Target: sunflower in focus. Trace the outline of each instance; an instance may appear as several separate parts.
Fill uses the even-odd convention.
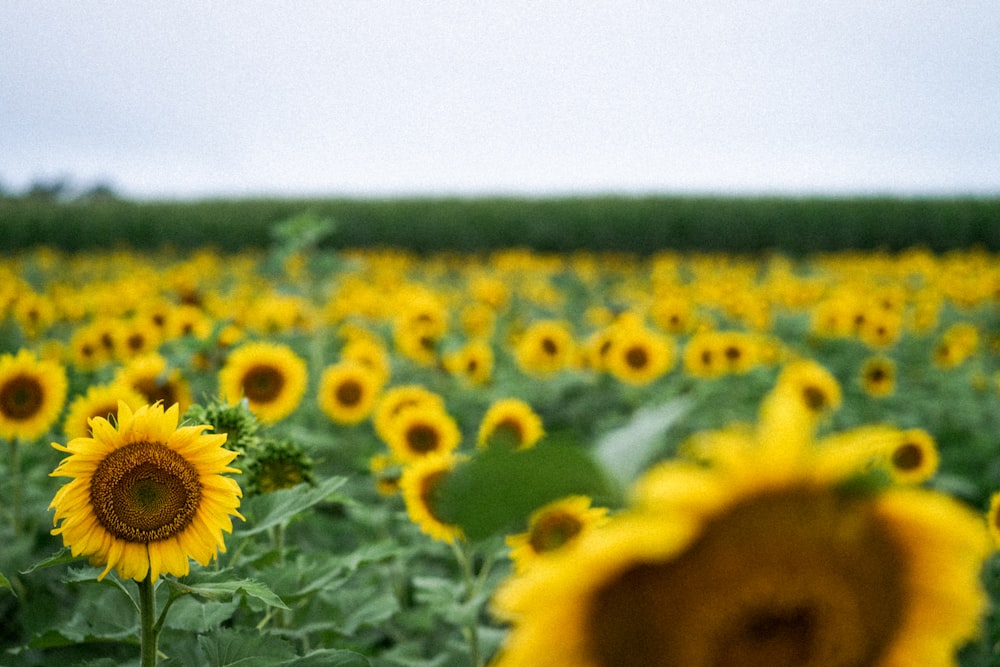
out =
[[[280,343],[250,342],[239,346],[231,352],[218,376],[220,392],[227,401],[233,404],[246,397],[250,408],[264,424],[280,421],[292,413],[298,406],[305,392],[308,378],[306,364],[289,346]]]
[[[399,483],[407,513],[412,522],[418,526],[422,532],[439,541],[450,542],[463,539],[463,534],[459,526],[448,523],[435,514],[434,505],[436,488],[464,458],[450,452],[428,455],[404,467]]]
[[[225,549],[222,531],[232,532],[231,516],[239,517],[240,486],[226,474],[240,472],[227,465],[237,454],[224,448],[225,435],[205,433],[206,425],[178,427],[179,410],[176,404],[165,410],[161,404],[145,405],[134,411],[122,401],[118,407],[116,424],[100,416],[91,419],[91,437],[74,438],[65,445],[53,443],[55,448],[68,454],[50,476],[72,478],[56,492],[49,509],[55,509],[53,535],[60,535],[74,556],[87,555],[93,565],[104,567],[100,580],[113,568],[122,579],[157,579],[161,574],[188,575],[190,558],[205,566]]]
[[[123,383],[91,384],[84,394],[79,395],[71,400],[63,423],[63,432],[68,439],[90,436],[90,420],[95,417],[107,418],[117,413],[118,401],[123,401],[134,410],[147,403],[146,398],[133,388]]]
[[[48,359],[39,359],[33,352],[22,348],[17,354],[0,354],[0,438],[33,440],[45,434],[58,417],[65,403],[68,383],[65,369],[59,362]]]
[[[577,540],[582,534],[606,521],[607,508],[591,507],[591,499],[585,496],[570,496],[552,502],[534,511],[529,518],[527,532],[507,536],[505,541],[510,550],[510,556],[516,572],[523,573],[536,561],[566,548]]]
[[[865,481],[869,430],[839,435],[840,445],[856,439],[854,446],[834,447],[815,442],[812,407],[792,390],[779,387],[768,399],[788,404],[783,409],[763,408],[757,424],[742,436],[736,430],[702,447],[705,461],[674,460],[657,465],[634,485],[631,507],[581,537],[570,551],[555,554],[502,584],[493,600],[497,615],[513,624],[496,666],[646,667],[650,665],[808,667],[838,666],[953,665],[956,651],[977,634],[988,600],[980,581],[982,567],[991,547],[981,516],[952,498],[926,489]]]
[[[325,368],[320,379],[317,400],[322,411],[336,424],[351,425],[359,423],[370,415],[377,401],[381,386],[381,377],[377,371],[356,361],[342,361]]]
[[[477,440],[478,448],[504,448],[516,450],[526,449],[535,445],[544,434],[541,418],[526,401],[515,398],[504,398],[496,401],[489,406],[480,423]]]

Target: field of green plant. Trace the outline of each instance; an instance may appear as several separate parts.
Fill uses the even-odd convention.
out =
[[[625,241],[610,227],[586,249],[565,249],[566,238],[541,238],[526,207],[502,222],[505,234],[536,233],[506,247],[488,224],[474,241],[438,226],[437,249],[420,246],[417,208],[406,209],[414,224],[394,246],[375,217],[356,223],[344,208],[246,220],[237,250],[234,219],[225,227],[170,226],[152,204],[88,204],[136,207],[135,237],[146,247],[115,247],[96,207],[74,228],[69,204],[5,226],[0,285],[0,665],[319,665],[397,667],[762,664],[991,665],[1000,662],[1000,518],[1000,263],[998,230],[971,211],[909,248],[887,218],[855,237],[885,250],[811,249],[847,233],[826,218],[809,241],[780,226],[746,253],[698,243],[742,240],[732,219],[726,241],[677,213],[672,247],[649,215]],[[761,252],[795,236],[792,252]]]
[[[900,251],[918,244],[936,252],[975,247],[1000,250],[1000,198],[786,197],[607,196],[588,197],[524,198],[517,197],[350,199],[258,199],[179,201],[134,201],[103,197],[64,201],[41,197],[0,197],[0,248],[11,250],[49,244],[67,250],[103,249],[112,244],[146,250],[170,246],[181,248],[210,245],[224,251],[269,247],[276,224],[301,214],[338,222],[337,231],[323,242],[326,248],[395,247],[421,252],[444,251],[477,252],[520,246],[553,253],[580,249],[633,252],[643,256],[660,249],[690,251],[755,252],[776,249],[795,254],[852,249]]]

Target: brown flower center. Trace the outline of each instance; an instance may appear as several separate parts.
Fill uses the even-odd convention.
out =
[[[775,491],[745,499],[708,522],[693,543],[674,558],[659,562],[639,562],[612,579],[593,595],[587,630],[594,664],[609,667],[673,665],[800,667],[853,666],[879,664],[903,620],[904,577],[899,549],[868,501],[821,490],[804,488]]]
[[[808,409],[814,412],[818,412],[824,409],[828,404],[828,399],[826,393],[820,388],[814,385],[808,385],[802,388],[802,397]]]
[[[160,401],[166,406],[170,406],[177,402],[178,391],[174,383],[168,379],[162,382],[158,381],[155,377],[142,377],[133,382],[134,388],[145,397],[150,404]]]
[[[423,423],[417,423],[410,426],[406,432],[406,443],[408,448],[415,453],[424,454],[434,451],[438,448],[440,437],[438,430],[431,425]]]
[[[285,382],[285,375],[278,369],[269,365],[258,365],[250,368],[244,375],[242,381],[242,387],[245,395],[252,403],[265,404],[273,402],[280,394]]]
[[[362,398],[363,394],[363,388],[356,380],[350,379],[339,384],[336,389],[335,394],[336,399],[339,404],[350,407],[358,404]]]
[[[17,421],[25,421],[35,416],[44,404],[44,388],[36,377],[24,374],[20,374],[11,378],[0,387],[0,410],[4,418]]]
[[[921,465],[924,459],[924,454],[922,449],[918,444],[907,442],[898,447],[893,451],[892,458],[892,463],[894,467],[900,470],[907,471],[918,469]]]
[[[126,445],[109,453],[98,465],[91,480],[90,497],[95,514],[101,525],[117,539],[139,543],[148,543],[168,538],[181,532],[194,518],[201,503],[202,489],[197,468],[180,454],[161,443],[139,442]]]
[[[546,514],[537,521],[530,532],[529,542],[535,553],[543,553],[558,549],[574,538],[582,530],[582,525],[577,517],[565,512],[557,511]]]
[[[644,347],[638,346],[633,346],[628,349],[624,356],[626,364],[634,370],[641,370],[646,368],[649,364],[649,356],[647,351]]]

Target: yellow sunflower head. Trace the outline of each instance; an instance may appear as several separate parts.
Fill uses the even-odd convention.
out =
[[[520,369],[529,375],[540,376],[551,375],[572,366],[577,356],[577,346],[569,323],[561,320],[539,320],[530,323],[518,340],[514,350],[516,361]]]
[[[442,396],[418,384],[407,384],[392,387],[383,392],[377,403],[373,415],[373,422],[376,432],[382,440],[387,440],[393,424],[397,417],[408,407],[423,407],[434,409],[445,410],[445,404]]]
[[[719,343],[719,333],[712,331],[701,331],[691,336],[684,348],[683,355],[683,365],[686,372],[693,377],[704,379],[716,378],[725,374],[727,369],[727,362]]]
[[[114,383],[89,385],[85,393],[77,396],[71,401],[63,422],[63,432],[68,439],[90,436],[90,420],[94,417],[108,417],[117,413],[119,401],[123,401],[134,410],[147,403],[146,397],[125,383]]]
[[[481,421],[478,433],[477,444],[479,448],[493,448],[526,449],[536,444],[544,434],[541,417],[535,412],[527,402],[516,398],[504,398],[496,401],[488,408]]]
[[[809,439],[823,419],[827,417],[840,406],[841,392],[839,383],[829,371],[817,362],[807,359],[798,359],[788,363],[780,372],[774,388],[762,402],[760,410],[760,420],[773,434],[775,446],[794,441],[803,442]]]
[[[878,356],[865,360],[862,366],[859,379],[863,390],[869,397],[880,398],[892,395],[895,390],[896,382],[896,365],[890,357]]]
[[[232,532],[231,516],[237,516],[242,493],[238,484],[225,474],[240,472],[227,465],[237,454],[224,448],[225,434],[205,434],[207,425],[178,427],[179,410],[176,404],[165,410],[161,404],[145,405],[134,411],[122,401],[114,421],[97,416],[91,420],[91,437],[74,438],[65,445],[53,443],[55,448],[68,454],[50,476],[71,478],[56,493],[49,507],[55,510],[53,534],[60,535],[74,556],[89,556],[92,564],[105,567],[99,579],[114,568],[122,579],[157,579],[162,573],[183,576],[189,573],[189,558],[205,566],[225,548],[222,531]]]
[[[604,358],[606,369],[615,377],[623,382],[635,385],[646,385],[659,378],[672,368],[675,362],[675,347],[672,339],[651,330],[640,324],[618,326],[611,340],[610,348]]]
[[[930,478],[936,473],[939,463],[939,457],[935,441],[929,433],[921,429],[910,429],[899,432],[886,448],[883,454],[886,467],[894,479],[902,483],[915,484],[923,482]]]
[[[38,359],[34,353],[22,348],[17,354],[3,354],[0,358],[0,438],[33,440],[44,435],[56,420],[63,408],[67,392],[67,378],[65,369],[59,362],[48,359]]]
[[[361,422],[370,415],[377,401],[382,384],[381,375],[375,370],[359,362],[347,360],[328,366],[321,375],[317,399],[321,410],[336,424],[351,425]]]
[[[584,535],[568,553],[556,553],[503,583],[493,601],[498,615],[513,624],[497,663],[498,667],[520,665],[593,667],[667,665],[821,667],[832,665],[949,665],[960,646],[977,634],[988,601],[979,577],[989,550],[988,535],[978,514],[944,494],[914,487],[856,483],[871,455],[863,441],[884,436],[880,430],[862,430],[821,446],[811,441],[811,433],[776,444],[774,438],[789,432],[773,419],[750,429],[737,429],[703,443],[699,462],[672,461],[655,467],[636,485],[632,507]]]
[[[447,476],[464,458],[451,452],[429,454],[407,465],[403,469],[399,483],[408,516],[424,533],[437,540],[448,542],[464,539],[460,527],[446,522],[436,515],[434,509],[435,495],[440,484]]]
[[[228,402],[235,403],[246,397],[251,409],[263,423],[272,423],[280,421],[292,413],[298,406],[306,390],[308,378],[306,363],[289,346],[279,343],[254,342],[244,344],[233,350],[219,373],[220,391]]]
[[[460,348],[444,355],[443,362],[445,367],[448,372],[474,386],[480,386],[488,383],[492,376],[494,364],[494,352],[490,344],[484,340],[472,340]]]
[[[135,389],[145,397],[145,402],[152,404],[159,401],[166,405],[179,404],[180,410],[185,411],[192,403],[189,384],[178,368],[172,368],[166,358],[160,354],[154,352],[137,356],[127,361],[125,365],[116,372],[114,381],[123,383]]]
[[[410,406],[402,410],[396,417],[386,435],[386,443],[396,459],[405,463],[414,462],[429,455],[447,453],[456,449],[461,442],[461,432],[454,418],[442,409],[423,406]]]
[[[510,557],[517,572],[523,573],[540,558],[545,558],[574,544],[581,535],[606,521],[607,508],[591,507],[591,499],[585,496],[571,496],[552,502],[534,511],[529,518],[527,532],[507,536],[505,541],[510,550]]]

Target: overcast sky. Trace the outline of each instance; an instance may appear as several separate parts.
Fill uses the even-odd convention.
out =
[[[574,194],[579,193],[1000,194],[1000,3],[996,0],[770,0],[585,1],[461,1],[336,2],[3,0],[0,4],[0,187],[17,191],[35,181],[69,177],[78,188],[105,181],[124,195],[140,198],[275,195]]]

